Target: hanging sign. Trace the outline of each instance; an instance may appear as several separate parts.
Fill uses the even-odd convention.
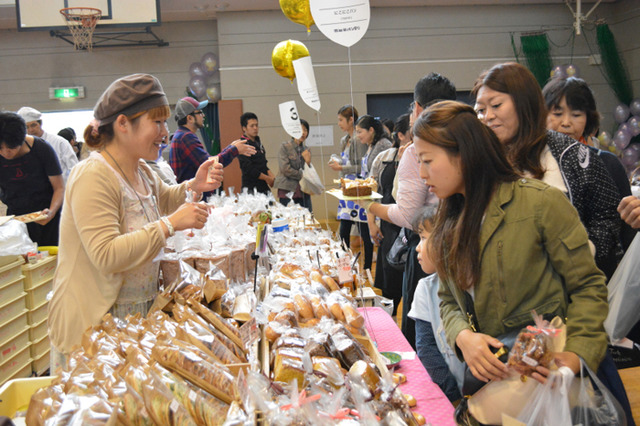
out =
[[[299,94],[305,103],[314,110],[319,111],[321,106],[314,73],[311,57],[307,56],[302,58],[293,61],[293,62]]]
[[[280,116],[282,125],[285,131],[296,140],[303,136],[303,132],[296,106],[295,101],[290,101],[279,104]]]
[[[310,0],[310,6],[312,15],[316,25],[323,34],[332,41],[345,47],[349,47],[357,43],[364,35],[368,29],[370,18],[370,9],[369,0]]]

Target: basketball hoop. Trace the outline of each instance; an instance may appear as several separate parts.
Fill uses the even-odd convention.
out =
[[[64,16],[70,32],[74,40],[74,48],[77,50],[85,49],[91,52],[93,45],[92,40],[92,36],[97,23],[101,17],[101,10],[99,9],[87,7],[72,7],[60,9],[60,13]]]

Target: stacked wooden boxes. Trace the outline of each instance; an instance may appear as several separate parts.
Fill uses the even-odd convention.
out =
[[[29,377],[32,372],[31,366],[30,337],[30,327],[28,321],[28,311],[26,307],[27,294],[24,290],[24,277],[21,270],[24,259],[20,256],[3,256],[0,266],[0,385],[6,381],[17,378]]]
[[[57,256],[52,255],[44,258],[33,264],[26,264],[22,265],[22,272],[24,276],[24,289],[26,293],[26,305],[28,310],[27,317],[30,330],[32,369],[36,375],[42,375],[49,369],[50,349],[50,343],[48,335],[48,304],[47,295],[52,290],[53,278],[57,264]]]

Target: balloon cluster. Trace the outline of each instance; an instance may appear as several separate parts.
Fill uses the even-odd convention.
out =
[[[188,87],[192,94],[199,100],[207,99],[212,103],[219,101],[221,97],[218,57],[212,52],[208,52],[203,55],[200,62],[195,62],[190,65],[189,69],[190,79]]]
[[[640,135],[640,99],[635,99],[628,105],[621,103],[615,107],[613,115],[618,127],[608,142],[610,146],[615,147],[615,150],[624,166],[630,171],[637,167],[640,162],[640,145],[636,143],[631,143],[632,138]],[[603,138],[606,143],[608,135],[603,135]]]
[[[579,77],[579,70],[577,66],[573,64],[567,65],[560,65],[556,66],[551,70],[550,75],[551,78],[562,78],[575,77]]]

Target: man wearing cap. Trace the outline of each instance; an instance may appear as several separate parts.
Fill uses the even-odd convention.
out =
[[[208,101],[199,102],[191,97],[186,97],[177,101],[175,109],[175,118],[179,126],[171,142],[170,149],[170,163],[179,183],[194,177],[199,166],[210,157],[195,132],[204,127],[204,115],[203,108],[207,107]],[[249,156],[255,154],[255,149],[242,140],[236,140],[222,151],[218,156],[219,163],[226,167],[240,154]]]
[[[79,162],[69,142],[60,136],[46,132],[42,128],[42,112],[30,107],[26,106],[19,109],[16,113],[23,118],[26,123],[27,129],[27,134],[33,136],[38,137],[42,139],[52,146],[58,157],[62,172],[62,176],[65,182],[73,166]]]

